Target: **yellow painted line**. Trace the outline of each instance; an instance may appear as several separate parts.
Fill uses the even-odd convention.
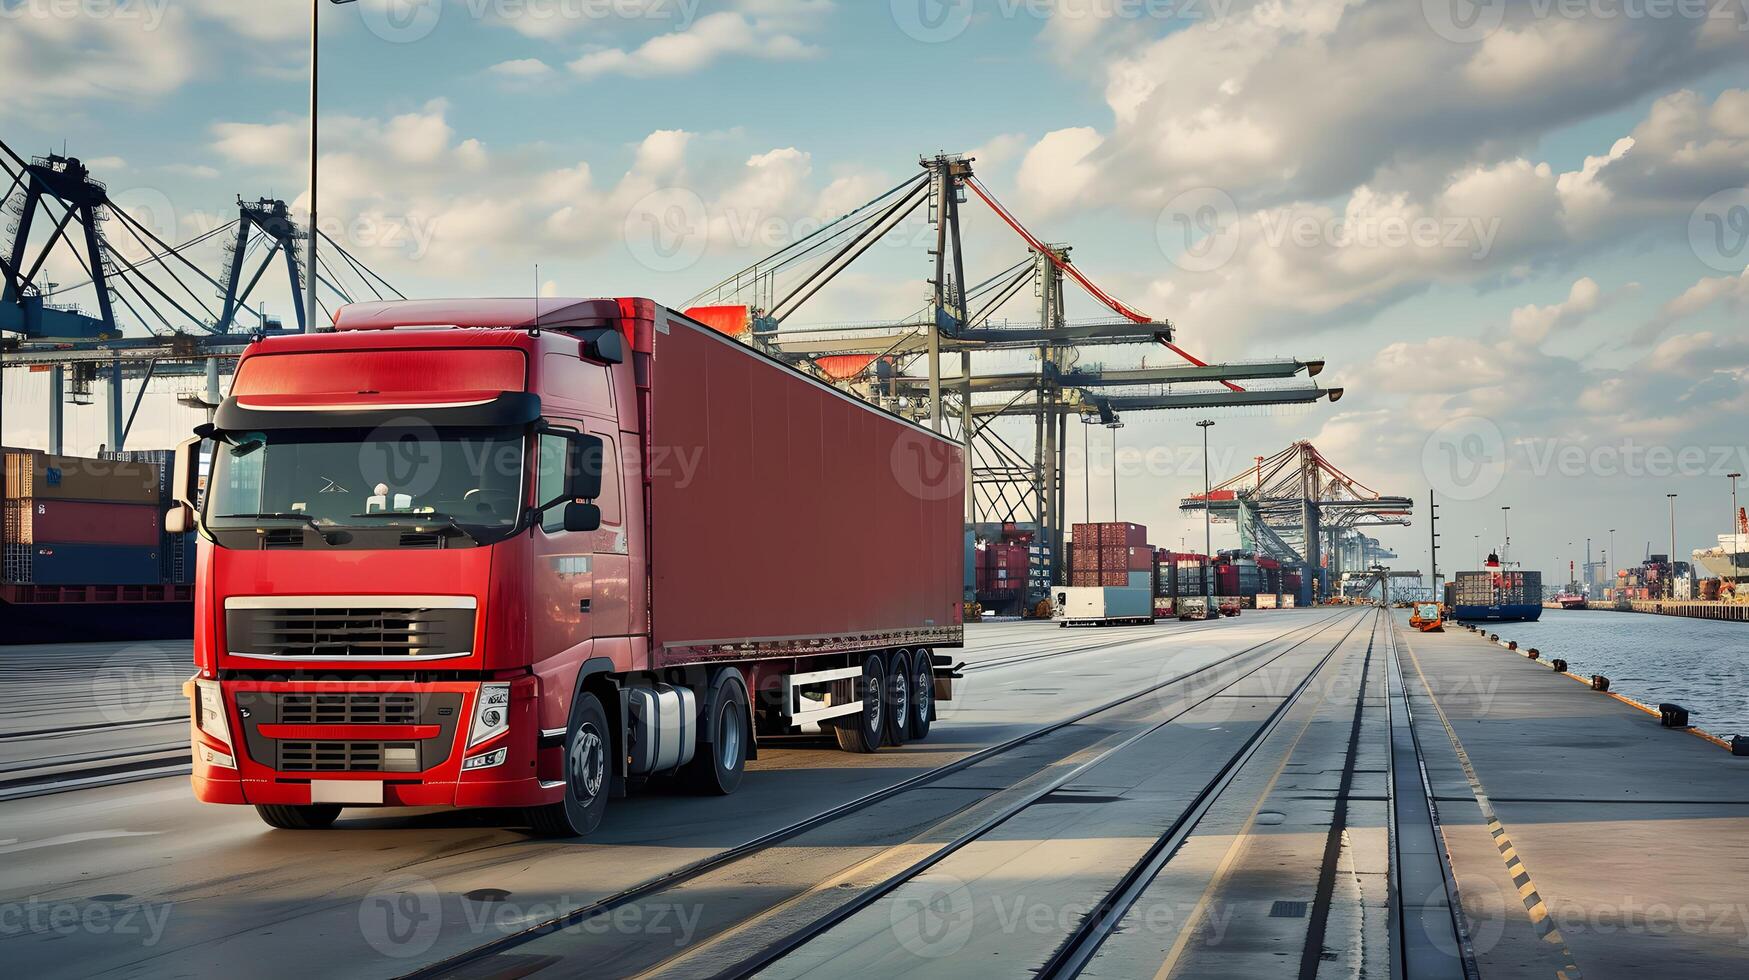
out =
[[[1406,636],[1404,649],[1449,739],[1474,796],[1503,855],[1509,850],[1515,854],[1504,862],[1510,877],[1515,879],[1521,875],[1527,880],[1519,889],[1530,922],[1536,927],[1543,941],[1558,950],[1563,964],[1556,972],[1556,976],[1568,980],[1582,980],[1582,974],[1571,951],[1550,917],[1545,903],[1536,889],[1522,860],[1516,857],[1516,849],[1486,794],[1474,766],[1420,667],[1412,645]]]

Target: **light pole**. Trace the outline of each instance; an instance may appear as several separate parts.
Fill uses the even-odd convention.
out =
[[[1214,612],[1213,601],[1213,591],[1212,528],[1210,516],[1211,502],[1209,498],[1210,486],[1208,451],[1208,431],[1215,423],[1211,420],[1199,420],[1196,424],[1202,431],[1203,441],[1203,464],[1205,480],[1204,509],[1205,521],[1205,563],[1203,576],[1205,589],[1205,617]]]
[[[1108,425],[1112,433],[1112,464],[1113,468],[1112,479],[1113,513],[1112,519],[1114,523],[1120,520],[1118,512],[1118,445],[1117,430],[1124,425],[1121,421],[1115,420]]]
[[[1669,569],[1666,578],[1666,591],[1667,597],[1674,597],[1674,577],[1677,558],[1676,551],[1676,537],[1674,503],[1678,493],[1667,493],[1669,503],[1671,538],[1671,546],[1668,558]]]
[[[1504,505],[1500,508],[1503,513],[1503,530],[1504,542],[1500,558],[1503,567],[1509,563],[1510,545],[1509,516],[1510,505]]]
[[[1739,569],[1739,554],[1741,539],[1741,530],[1738,522],[1737,481],[1743,474],[1739,472],[1733,472],[1726,475],[1731,481],[1731,490],[1732,498],[1730,520],[1728,526],[1732,535],[1731,562],[1730,566],[1733,586],[1737,579],[1741,577]]]
[[[1606,562],[1606,576],[1607,580],[1610,584],[1610,588],[1613,594],[1614,589],[1614,585],[1617,580],[1616,572],[1612,564]],[[1606,555],[1612,555],[1616,554],[1614,538],[1617,529],[1609,528],[1610,540],[1610,546]]]
[[[1474,554],[1474,564],[1477,569],[1482,568],[1479,549],[1479,534],[1473,534]]]
[[[317,254],[318,223],[317,216],[318,131],[318,45],[319,11],[322,0],[311,0],[310,29],[309,153],[308,180],[309,201],[308,236],[305,263],[304,330],[314,332],[319,309],[317,298],[318,277]],[[327,0],[336,5],[350,3],[356,0]]]

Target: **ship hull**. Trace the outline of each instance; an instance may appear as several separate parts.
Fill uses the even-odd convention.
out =
[[[1489,606],[1475,605],[1454,605],[1453,610],[1453,619],[1460,621],[1516,621],[1533,622],[1539,619],[1543,607],[1535,604],[1502,604]]]

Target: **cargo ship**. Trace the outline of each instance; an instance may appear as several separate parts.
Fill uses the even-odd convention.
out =
[[[1511,571],[1504,569],[1497,553],[1489,553],[1483,570],[1457,573],[1455,580],[1447,584],[1446,604],[1451,610],[1451,618],[1457,621],[1537,621],[1543,608],[1541,573],[1533,571]]]
[[[56,455],[29,449],[5,449],[4,458],[3,542],[0,546],[0,644],[191,638],[193,624],[192,587],[195,548],[192,534],[167,534],[162,527],[169,494],[169,451],[117,452],[100,459]]]
[[[1732,586],[1734,592],[1744,592],[1742,585],[1749,576],[1749,516],[1743,507],[1737,511],[1736,527],[1733,533],[1719,535],[1717,546],[1710,548],[1693,550],[1692,557],[1695,563],[1719,578],[1722,592],[1724,584]]]

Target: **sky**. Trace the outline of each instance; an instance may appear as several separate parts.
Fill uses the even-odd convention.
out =
[[[320,219],[325,230],[407,295],[647,295],[675,305],[915,173],[920,155],[968,153],[982,182],[1045,240],[1072,244],[1075,264],[1123,302],[1175,324],[1180,344],[1206,359],[1322,358],[1343,399],[1290,410],[1134,413],[1118,431],[1117,517],[1147,524],[1162,547],[1202,535],[1176,502],[1202,483],[1198,417],[1212,417],[1210,460],[1218,481],[1301,438],[1374,490],[1440,502],[1441,570],[1468,568],[1511,527],[1512,559],[1564,581],[1567,561],[1618,544],[1624,563],[1670,549],[1672,492],[1679,556],[1729,530],[1730,472],[1749,472],[1749,0],[367,0],[321,9]],[[0,137],[25,156],[61,151],[84,159],[120,204],[171,240],[183,241],[234,217],[235,198],[275,196],[306,207],[310,4],[285,0],[0,0]],[[811,324],[909,315],[928,301],[927,233],[886,241],[797,314]],[[1111,430],[1071,432],[1069,518],[1111,519]],[[969,279],[980,280],[1024,256],[1016,238],[973,202],[965,209]],[[0,397],[4,442],[41,444],[47,382],[15,370]],[[170,445],[195,419],[172,398],[194,382],[169,378],[143,400],[130,446]],[[1406,526],[1379,529],[1399,568],[1426,569],[1426,507]],[[68,409],[68,449],[88,453],[104,440],[103,395],[94,406]],[[1085,356],[1114,366],[1173,362],[1162,348],[1108,348]],[[686,247],[674,254],[651,243],[678,200]],[[290,288],[269,282],[265,313],[290,318]],[[61,283],[84,278],[59,256],[47,269]],[[1024,295],[1002,313],[1022,322],[1036,315]],[[1075,293],[1071,318],[1104,312]],[[1082,476],[1082,437],[1089,438],[1094,470]]]

